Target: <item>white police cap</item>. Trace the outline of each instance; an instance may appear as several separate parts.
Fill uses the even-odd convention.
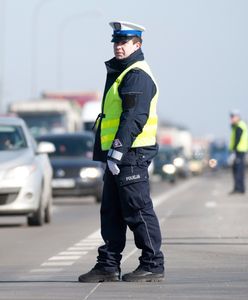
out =
[[[234,109],[230,111],[230,115],[231,117],[235,116],[240,117],[241,115],[240,111],[238,109]]]
[[[114,21],[109,23],[109,24],[113,29],[113,33],[111,42],[115,42],[126,41],[131,39],[136,36],[141,38],[142,36],[142,32],[146,30],[145,29],[143,26],[133,23],[124,21]]]

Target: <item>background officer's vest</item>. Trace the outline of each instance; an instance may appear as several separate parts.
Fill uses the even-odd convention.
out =
[[[132,145],[132,148],[146,146],[155,145],[156,141],[157,121],[156,107],[158,96],[158,88],[148,65],[145,61],[138,61],[123,71],[108,91],[106,95],[103,110],[105,116],[101,122],[101,144],[102,150],[109,150],[111,147],[117,131],[120,122],[120,118],[122,111],[122,100],[119,95],[118,88],[127,72],[128,72],[132,69],[137,68],[142,70],[148,74],[152,79],[156,87],[156,93],[151,101],[150,106],[149,116],[145,125],[142,132],[137,136]]]
[[[247,126],[245,122],[243,121],[239,121],[237,125],[232,128],[231,135],[230,143],[229,148],[232,152],[234,149],[235,142],[236,128],[239,127],[242,129],[242,134],[239,142],[236,149],[239,152],[247,152],[248,150],[248,139]]]

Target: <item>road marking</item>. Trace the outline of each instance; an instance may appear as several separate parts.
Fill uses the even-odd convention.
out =
[[[66,250],[69,251],[80,251],[88,253],[89,252],[84,250],[86,249],[83,247],[77,247],[73,246],[75,247],[70,247]]]
[[[213,208],[217,206],[217,203],[214,201],[209,201],[205,203],[205,207],[209,208]]]
[[[97,245],[92,246],[88,246],[83,244],[84,243],[78,243],[74,245],[76,246],[80,246],[81,249],[90,250],[94,249],[96,246]]]
[[[122,264],[124,263],[133,255],[139,250],[136,246],[135,248],[134,248],[122,258]],[[165,197],[167,195],[164,195],[164,200],[160,196],[155,198],[155,202],[154,207],[156,207],[160,205],[164,202],[166,202],[169,198],[170,197]],[[164,222],[165,222],[167,218],[171,216],[173,212],[173,210],[169,210],[165,216],[159,219],[159,222],[161,226]],[[95,287],[87,294],[83,300],[87,300],[97,289],[101,284],[102,286],[102,282],[98,283],[97,283]],[[178,192],[177,193],[185,190],[186,189],[192,185],[184,185],[184,188],[182,189],[177,189]],[[175,195],[175,193],[171,193],[171,197]]]
[[[59,255],[84,255],[88,253],[88,251],[62,251],[64,252],[60,252]]]
[[[83,300],[87,300],[95,291],[102,283],[100,282],[101,283],[97,283],[95,287],[89,292]]]
[[[99,242],[99,240],[100,236],[99,238],[95,240],[95,239],[84,240],[84,239],[78,242],[81,243],[82,243],[86,245],[94,245]]]
[[[92,233],[85,238],[74,244],[74,246],[70,247],[65,251],[63,251],[52,257],[51,257],[46,261],[41,264],[41,267],[55,266],[59,266],[63,267],[70,266],[83,256],[87,254],[89,250],[92,250],[99,246],[102,242],[102,239],[100,233],[100,229],[98,229]],[[41,269],[33,269],[29,271],[32,273],[36,272],[36,273],[40,272],[45,273],[47,269],[48,270],[49,269],[45,268],[44,269],[40,268]],[[62,269],[58,269],[57,268],[58,272],[64,270]]]
[[[33,273],[38,272],[40,273],[45,272],[43,273],[48,272],[46,273],[53,272],[59,272],[63,270],[63,268],[41,268],[43,269],[39,268],[41,269],[34,269],[29,272]]]
[[[67,248],[67,250],[59,253],[41,264],[41,267],[58,266],[64,267],[73,265],[74,263],[84,255],[88,254],[88,251],[96,248],[103,243],[101,236],[100,229],[99,228],[85,238],[76,243],[72,246]],[[172,197],[179,193],[184,191],[190,187],[198,181],[196,179],[192,179],[192,180],[184,183],[179,186],[174,188],[171,190],[156,197],[153,197],[153,206],[158,207]],[[139,249],[134,248],[123,258],[122,263],[124,262],[135,253]],[[44,273],[48,270],[47,272],[53,272],[46,268],[42,269],[34,269],[29,272],[40,272]],[[171,215],[172,211],[170,211],[160,220],[160,224],[162,223]],[[58,272],[64,269],[58,269],[57,268]]]
[[[63,256],[59,255],[58,256],[54,256],[48,259],[49,261],[56,260],[76,260],[80,258],[82,256],[80,255],[77,256],[73,255],[75,256],[69,255],[71,256],[67,255]]]
[[[45,262],[40,265],[43,266],[70,266],[75,263],[73,262],[75,261],[60,261],[62,262],[56,261],[52,261],[54,262]]]
[[[177,187],[176,187],[169,191],[164,194],[162,194],[158,196],[153,198],[153,205],[154,207],[158,207],[159,206],[165,202],[170,198],[181,192],[182,192],[186,190],[197,182],[200,179],[193,179],[189,181],[184,183]]]
[[[93,240],[98,241],[100,239],[101,241],[101,238],[100,229],[97,229],[96,231],[91,234],[86,238],[81,241],[89,240]]]

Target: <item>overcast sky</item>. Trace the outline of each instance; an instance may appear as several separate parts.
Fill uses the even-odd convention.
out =
[[[8,102],[38,97],[42,90],[97,90],[102,92],[106,78],[104,62],[113,56],[111,40],[112,30],[107,22],[114,20],[124,20],[142,24],[145,28],[143,50],[156,78],[160,88],[159,111],[160,119],[173,121],[188,126],[194,135],[213,134],[219,138],[229,134],[228,113],[233,107],[241,110],[244,119],[248,119],[248,0],[166,0],[140,1],[129,0],[121,1],[107,0],[103,1],[97,0],[0,0],[0,76],[1,90],[4,100],[1,105],[2,110]]]

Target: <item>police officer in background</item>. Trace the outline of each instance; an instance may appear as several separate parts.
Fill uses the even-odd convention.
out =
[[[158,88],[150,69],[144,58],[141,48],[143,27],[129,22],[111,22],[110,25],[113,29],[112,39],[114,51],[114,58],[106,62],[107,76],[103,98],[102,111],[98,119],[93,159],[107,163],[104,178],[104,184],[101,208],[101,233],[105,244],[99,247],[98,252],[97,262],[93,269],[87,273],[79,276],[79,282],[86,282],[119,281],[121,272],[120,265],[123,251],[126,241],[127,225],[133,233],[136,247],[142,250],[138,266],[134,271],[122,276],[123,281],[159,281],[164,279],[164,257],[160,249],[161,245],[161,234],[158,220],[154,211],[149,189],[148,167],[153,157],[157,154],[158,146],[156,142],[157,119],[156,108],[158,93]]]
[[[240,114],[238,110],[235,110],[230,113],[231,128],[232,126],[231,135],[229,149],[234,157],[233,162],[234,189],[229,194],[238,194],[236,193],[245,194],[245,185],[244,181],[245,177],[245,155],[248,149],[248,141],[247,126],[245,122],[241,120]]]

